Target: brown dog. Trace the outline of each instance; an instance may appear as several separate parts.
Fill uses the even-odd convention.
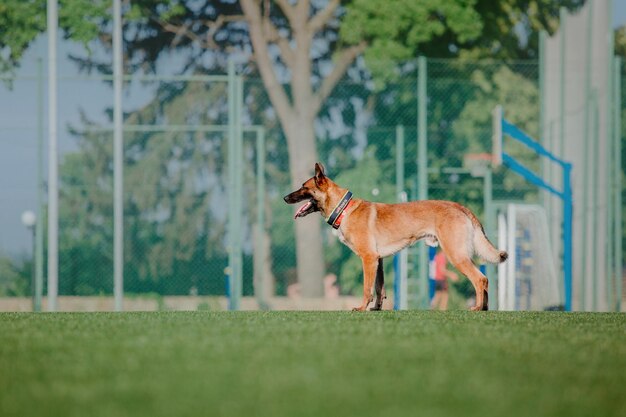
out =
[[[351,198],[351,193],[326,177],[322,165],[315,163],[315,176],[305,181],[301,188],[284,197],[285,203],[292,204],[307,200],[296,212],[295,218],[303,217],[318,210],[339,233],[340,240],[362,259],[364,274],[364,295],[362,304],[353,310],[364,311],[373,300],[373,287],[375,278],[376,301],[372,310],[380,310],[385,296],[382,258],[389,256],[422,239],[430,246],[440,245],[450,262],[471,281],[476,292],[476,306],[471,310],[488,310],[488,280],[472,262],[472,256],[476,254],[487,262],[500,263],[507,259],[507,253],[496,249],[487,238],[480,222],[470,210],[454,202],[431,200],[393,204],[378,203]]]

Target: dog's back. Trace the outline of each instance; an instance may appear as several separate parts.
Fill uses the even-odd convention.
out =
[[[377,203],[361,200],[359,206],[352,215],[354,221],[361,225],[365,223],[370,225],[369,230],[374,232],[377,249],[381,257],[388,256],[422,238],[432,247],[441,244],[445,252],[454,252],[454,248],[466,248],[464,255],[472,257],[474,253],[489,263],[496,263],[503,262],[507,257],[507,253],[496,249],[487,238],[481,223],[469,209],[455,202],[439,200],[428,200],[393,204]],[[349,226],[350,221],[345,225]]]

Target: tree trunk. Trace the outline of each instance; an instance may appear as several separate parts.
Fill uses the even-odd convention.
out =
[[[242,8],[249,26],[250,37],[258,67],[267,92],[276,111],[284,132],[287,138],[292,190],[299,188],[304,181],[311,177],[314,165],[318,159],[313,124],[322,103],[355,58],[366,46],[365,42],[343,49],[332,71],[323,81],[317,93],[313,91],[311,83],[311,44],[315,33],[323,28],[332,17],[340,3],[340,0],[332,0],[314,16],[310,17],[310,2],[305,0],[293,4],[286,0],[276,0],[279,6],[288,20],[292,31],[290,39],[281,35],[268,17],[261,14],[261,3],[250,0],[240,0]],[[319,217],[315,215],[296,220],[297,279],[301,287],[301,295],[305,297],[314,297],[323,296],[323,279],[325,268],[322,247],[322,238]],[[277,78],[268,48],[269,43],[277,45],[284,63],[291,71],[291,98],[286,92]],[[296,42],[293,47],[289,44],[291,40]]]
[[[271,242],[269,233],[257,223],[254,226],[254,244],[253,261],[254,269],[253,278],[254,292],[260,308],[263,310],[271,309],[270,300],[275,294],[275,278],[272,272]]]
[[[323,297],[323,279],[325,268],[322,247],[322,239],[319,216],[313,214],[296,220],[296,234],[297,278],[300,285],[301,295],[305,297]],[[307,117],[301,117],[302,120],[292,120],[289,125],[284,131],[287,137],[289,155],[290,175],[292,182],[291,190],[298,189],[304,181],[312,176],[314,165],[318,159],[312,120],[307,120]]]

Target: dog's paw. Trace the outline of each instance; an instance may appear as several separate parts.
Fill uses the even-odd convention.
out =
[[[354,311],[364,311],[365,309],[364,307],[360,306],[359,307],[355,307],[351,310]]]

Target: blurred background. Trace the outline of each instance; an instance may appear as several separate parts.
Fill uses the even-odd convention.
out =
[[[361,263],[316,214],[293,221],[294,208],[281,199],[313,174],[313,163],[321,161],[330,177],[360,198],[383,202],[428,199],[454,200],[475,211],[491,240],[514,255],[503,268],[487,267],[492,307],[506,309],[621,310],[623,296],[623,145],[626,109],[626,3],[616,0],[483,0],[391,1],[149,0],[127,1],[73,0],[0,0],[0,310],[307,309],[348,309],[357,304],[363,289]],[[389,298],[385,308],[428,308],[434,292],[432,252],[420,243],[385,263]],[[501,120],[492,111],[500,105],[505,119],[535,142],[503,135],[501,150],[535,175],[523,176],[508,163],[494,164]],[[466,308],[474,293],[468,280],[463,279],[451,284],[449,308]],[[571,164],[571,196],[566,195],[560,161]],[[566,200],[572,202],[571,234],[567,232]]]

